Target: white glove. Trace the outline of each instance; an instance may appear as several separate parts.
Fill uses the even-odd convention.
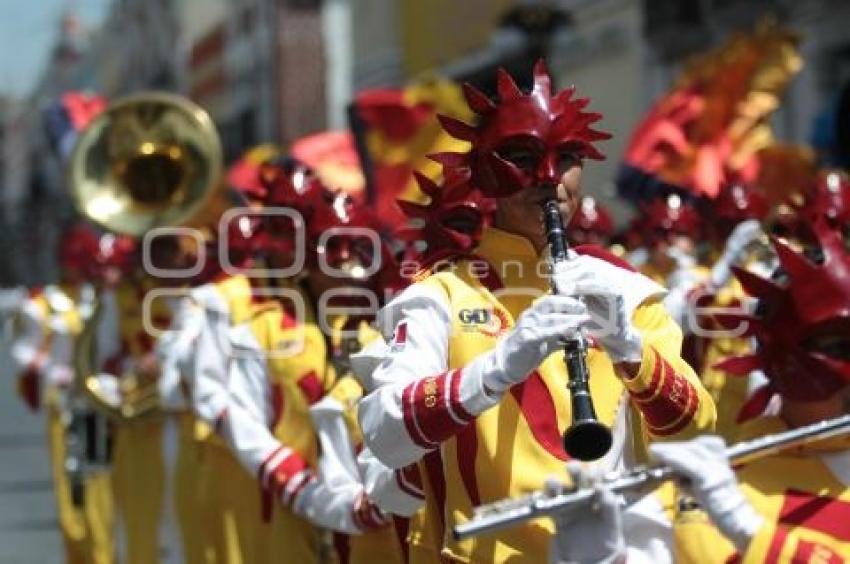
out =
[[[552,562],[557,564],[574,563],[611,563],[619,561],[624,557],[626,549],[623,531],[620,499],[602,481],[602,469],[598,467],[589,468],[576,461],[571,461],[566,465],[577,487],[594,489],[595,493],[589,504],[578,504],[555,515],[556,533],[550,553]],[[549,486],[550,491],[554,488]]]
[[[120,408],[122,402],[122,398],[119,383],[119,377],[106,373],[100,373],[95,376],[94,382],[97,384],[100,398],[104,400],[111,407],[116,408]]]
[[[720,531],[733,542],[740,553],[745,552],[750,541],[764,521],[745,497],[739,488],[725,452],[726,445],[722,438],[715,436],[700,436],[690,441],[682,442],[656,443],[650,446],[650,453],[661,463],[669,466],[679,474],[689,480],[688,487],[694,497],[706,511]]]
[[[74,371],[70,366],[63,364],[51,365],[47,370],[47,381],[52,385],[58,388],[63,389],[69,388],[73,382],[75,375]]]
[[[383,514],[364,492],[362,486],[350,484],[332,487],[320,479],[313,479],[297,493],[292,510],[298,515],[304,517],[317,526],[348,534],[358,534],[386,526],[392,519],[388,516]],[[288,492],[284,491],[281,495],[285,506]]]
[[[568,296],[546,295],[533,303],[518,319],[515,327],[498,341],[494,349],[476,358],[464,371],[468,374],[480,374],[481,381],[488,390],[500,394],[514,385],[520,383],[552,353],[559,348],[567,337],[576,333],[581,326],[590,320],[585,306],[577,300]]]
[[[753,219],[742,222],[736,226],[727,240],[723,253],[713,267],[711,274],[711,284],[716,289],[725,286],[731,276],[731,267],[740,261],[749,245],[763,236],[764,232],[759,221]]]
[[[614,363],[625,362],[640,362],[643,348],[641,336],[631,323],[631,311],[627,308],[622,289],[629,272],[598,259],[588,256],[580,256],[573,259],[556,263],[553,270],[553,280],[559,294],[568,296],[581,297],[593,322],[586,325],[589,334],[599,341],[606,350]]]
[[[676,246],[671,246],[667,248],[666,254],[675,262],[675,270],[690,270],[695,266],[696,262],[695,258],[682,249]]]
[[[407,517],[411,516],[424,506],[424,498],[413,494],[422,493],[416,484],[410,484],[404,469],[395,470],[388,467],[376,458],[368,446],[364,446],[357,457],[358,469],[363,481],[365,493],[372,499],[382,512]],[[407,485],[407,491],[400,486]],[[419,472],[414,467],[413,472]]]

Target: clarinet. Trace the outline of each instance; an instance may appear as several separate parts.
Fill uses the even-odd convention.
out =
[[[612,444],[612,434],[610,429],[598,421],[588,385],[588,371],[586,361],[587,347],[584,335],[580,332],[569,338],[564,345],[564,354],[568,377],[568,388],[570,393],[572,410],[572,423],[563,436],[564,449],[570,457],[583,461],[592,461],[600,458],[608,452]],[[543,205],[545,227],[553,266],[559,262],[568,260],[568,247],[561,217],[556,200],[547,200]],[[553,282],[553,292],[557,291]]]

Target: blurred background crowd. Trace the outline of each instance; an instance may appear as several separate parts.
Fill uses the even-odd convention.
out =
[[[850,6],[838,0],[762,0],[681,2],[669,0],[542,1],[470,0],[459,3],[446,0],[73,0],[39,3],[39,26],[51,26],[53,39],[45,58],[27,56],[35,61],[26,74],[6,71],[0,101],[0,286],[32,285],[57,280],[54,250],[61,230],[74,213],[64,182],[64,168],[50,148],[43,110],[68,90],[92,90],[110,99],[140,90],[162,89],[184,94],[210,112],[221,134],[226,158],[231,162],[257,143],[274,142],[285,148],[313,133],[361,131],[351,109],[358,93],[371,88],[400,87],[429,75],[471,82],[488,93],[494,92],[495,68],[502,66],[528,85],[533,61],[543,55],[557,85],[576,84],[604,117],[604,128],[615,136],[602,147],[608,159],[585,170],[585,190],[611,209],[616,225],[624,225],[632,210],[617,199],[614,180],[631,132],[651,103],[669,88],[687,59],[722,42],[735,30],[752,28],[760,18],[772,15],[800,35],[799,51],[805,64],[788,87],[783,103],[770,120],[777,139],[811,145],[826,164],[846,164],[850,156],[838,124],[850,120],[850,39],[845,28]],[[10,18],[11,38],[25,36],[33,17],[18,6],[19,18]],[[328,136],[309,151],[335,151],[344,140]],[[3,59],[17,59],[15,45],[5,45]],[[351,177],[346,182],[361,189],[365,182]],[[48,4],[55,10],[51,17],[44,14]]]

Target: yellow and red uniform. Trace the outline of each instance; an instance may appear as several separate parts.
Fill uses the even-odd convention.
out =
[[[244,469],[226,444],[215,432],[216,421],[222,414],[222,395],[226,395],[227,365],[230,361],[228,329],[250,319],[253,309],[251,282],[243,275],[222,274],[208,284],[192,290],[190,294],[192,306],[203,315],[201,332],[208,332],[218,337],[219,341],[200,339],[194,340],[193,353],[197,358],[204,357],[207,362],[218,365],[219,373],[210,366],[205,369],[193,360],[189,360],[187,390],[195,414],[191,419],[191,437],[187,435],[186,440],[192,443],[194,453],[191,481],[194,512],[189,511],[181,521],[189,524],[194,541],[186,547],[190,561],[241,563],[260,563],[268,561],[269,527],[260,521],[260,497],[255,478]]]
[[[365,531],[361,534],[349,535],[342,533],[334,533],[334,544],[340,564],[365,564],[373,562],[400,564],[406,562],[406,538],[408,526],[407,519],[402,517],[396,517],[394,522],[390,522],[387,526]],[[328,395],[344,407],[343,415],[353,450],[358,453],[362,448],[363,444],[356,413],[358,401],[363,394],[362,388],[352,377],[342,377]]]
[[[38,383],[27,401],[36,404],[43,397],[47,413],[47,431],[57,513],[67,561],[71,563],[86,563],[103,564],[112,562],[114,549],[112,535],[113,513],[109,472],[94,472],[84,478],[83,507],[74,506],[71,487],[65,467],[67,429],[64,416],[68,406],[68,392],[73,383],[69,381],[60,382],[55,375],[62,370],[70,374],[74,342],[80,333],[87,314],[80,310],[91,307],[91,303],[86,304],[81,285],[63,285],[35,289],[31,292],[16,321],[18,331],[12,346],[12,357],[17,366],[23,393],[34,378]]]
[[[424,523],[410,531],[414,558],[442,558],[462,562],[539,562],[547,560],[552,527],[548,522],[534,522],[498,534],[460,542],[451,539],[449,528],[468,519],[477,505],[528,493],[541,488],[551,475],[567,477],[561,436],[571,421],[571,405],[566,383],[566,370],[561,354],[552,354],[522,383],[511,388],[498,404],[476,416],[467,410],[461,397],[465,367],[478,356],[494,347],[497,339],[536,298],[548,292],[551,285],[540,257],[527,239],[489,227],[476,252],[479,260],[462,260],[412,286],[387,308],[384,330],[386,336],[395,329],[387,359],[375,376],[378,390],[361,404],[361,419],[369,446],[390,466],[406,464],[406,458],[395,459],[387,448],[413,459],[420,456],[427,503]],[[591,389],[599,420],[616,430],[611,464],[644,460],[646,441],[693,436],[714,427],[714,404],[689,366],[679,356],[681,332],[654,295],[636,306],[631,322],[641,332],[644,345],[639,372],[626,382],[616,376],[609,356],[598,346],[589,347],[587,358]],[[392,436],[392,445],[380,445]],[[480,276],[484,265],[488,275]]]
[[[229,382],[231,400],[221,421],[223,435],[244,467],[257,478],[262,497],[260,518],[265,522],[271,522],[269,549],[272,558],[295,562],[314,562],[318,560],[320,538],[316,528],[292,510],[300,496],[316,482],[314,471],[317,454],[317,440],[309,416],[309,406],[323,396],[332,383],[332,371],[326,371],[325,339],[310,314],[298,320],[276,301],[270,300],[255,306],[250,319],[233,330],[231,337],[234,359]]]
[[[346,317],[338,317],[329,324],[334,332],[330,335],[331,361],[327,369],[337,371],[336,383],[323,401],[333,400],[340,406],[347,433],[345,444],[334,445],[336,450],[353,457],[363,449],[363,438],[357,418],[357,405],[364,392],[362,386],[348,373],[348,356],[381,336],[365,322],[358,324],[356,337],[343,338],[342,331],[346,321]],[[334,544],[340,564],[365,564],[375,562],[391,564],[401,564],[406,562],[408,521],[405,517],[395,517],[394,521],[383,527],[365,531],[361,534],[349,535],[342,533],[334,533]]]

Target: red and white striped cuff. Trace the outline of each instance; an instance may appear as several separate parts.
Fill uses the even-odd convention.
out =
[[[407,431],[413,442],[424,449],[431,450],[436,448],[444,441],[459,431],[472,421],[475,416],[467,411],[461,399],[461,384],[464,377],[462,370],[452,370],[443,374],[420,379],[406,387],[402,393],[402,414]]]
[[[279,496],[284,505],[291,507],[299,494],[311,481],[315,480],[315,475],[301,456],[288,447],[280,446],[268,456],[258,469],[258,478],[261,491],[263,520],[267,522],[271,517],[273,501]]]
[[[419,473],[418,468],[415,464],[412,464],[394,471],[395,480],[400,490],[406,494],[412,497],[420,500],[424,500],[424,493],[422,485],[421,477]]]
[[[355,525],[361,530],[365,531],[382,527],[387,524],[388,520],[376,505],[370,500],[365,492],[361,492],[355,501],[352,510],[352,519]]]

